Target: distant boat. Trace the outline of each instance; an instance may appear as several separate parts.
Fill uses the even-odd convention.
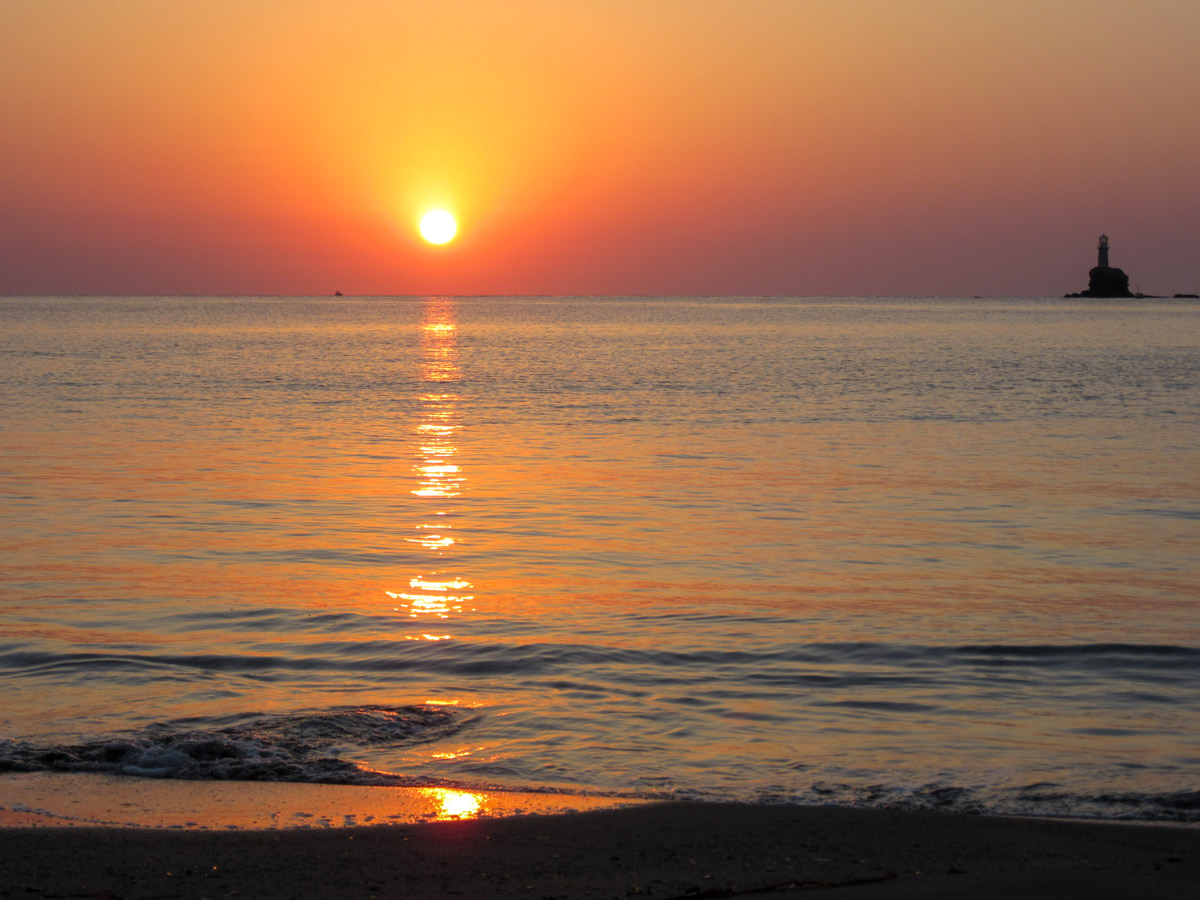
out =
[[[335,291],[334,296],[339,297],[343,296],[343,293],[339,290],[340,291]]]

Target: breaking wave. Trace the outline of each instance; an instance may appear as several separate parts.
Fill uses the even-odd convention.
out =
[[[365,706],[305,712],[293,715],[236,716],[227,724],[186,720],[155,724],[140,732],[121,733],[77,744],[48,745],[9,741],[0,742],[0,772],[96,772],[136,776],[201,780],[255,780],[367,785],[415,784],[422,780],[373,771],[341,756],[370,747],[397,747],[439,740],[453,735],[478,716],[471,711],[448,707],[426,706],[387,707]]]

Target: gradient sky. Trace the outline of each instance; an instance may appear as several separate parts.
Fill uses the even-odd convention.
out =
[[[1145,293],[1200,292],[1200,8],[1195,0],[544,0],[401,2],[394,0],[0,0],[0,293],[508,294],[1056,295],[1085,288],[1099,233],[1112,236],[1112,260]],[[443,248],[425,245],[415,227],[421,211],[439,204],[459,216],[460,237]]]

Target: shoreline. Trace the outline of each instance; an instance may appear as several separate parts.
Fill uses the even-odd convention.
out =
[[[630,808],[348,828],[217,831],[99,828],[0,828],[0,899],[42,895],[134,898],[251,896],[259,898],[450,898],[764,897],[835,888],[838,900],[923,897],[1171,898],[1193,897],[1200,878],[1200,830],[1181,826],[1009,818],[898,810],[660,802]]]
[[[106,774],[37,772],[0,774],[0,828],[112,828],[142,831],[160,829],[199,831],[333,829],[531,815],[554,815],[640,805],[655,802],[639,798],[569,793],[475,790],[434,786],[363,786],[289,782],[161,779]]]

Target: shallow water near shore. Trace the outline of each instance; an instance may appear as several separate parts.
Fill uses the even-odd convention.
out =
[[[6,558],[0,577],[0,770],[111,773],[198,780],[235,779],[607,792],[619,795],[908,806],[1002,812],[1200,821],[1200,306],[1186,301],[501,298],[1,298],[0,527]]]

